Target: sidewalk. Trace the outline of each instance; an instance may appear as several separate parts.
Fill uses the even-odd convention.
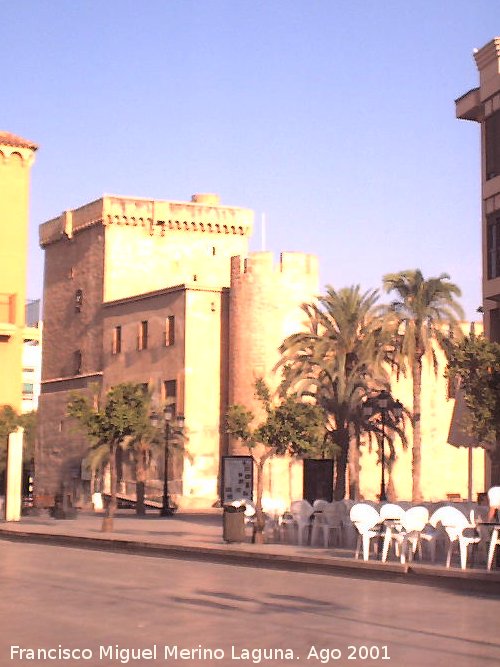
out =
[[[465,591],[500,595],[500,570],[488,572],[483,565],[463,571],[458,568],[446,568],[440,563],[435,565],[415,563],[403,565],[396,561],[382,563],[373,559],[367,562],[354,559],[354,550],[278,543],[251,544],[249,531],[245,543],[227,544],[222,539],[222,510],[192,511],[181,511],[171,518],[160,518],[157,512],[150,512],[144,517],[136,517],[132,510],[119,510],[114,520],[114,531],[108,534],[101,531],[102,515],[88,512],[79,512],[75,520],[55,520],[46,514],[22,517],[20,522],[0,522],[0,539],[35,542],[70,547],[96,549],[160,557],[181,558],[187,560],[202,560],[244,566],[261,567],[321,574],[382,579],[401,582],[458,588]]]

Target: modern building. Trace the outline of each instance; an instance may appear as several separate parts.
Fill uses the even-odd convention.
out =
[[[41,388],[42,330],[42,323],[40,319],[40,300],[34,300],[27,303],[25,310],[26,313],[25,318],[26,325],[23,336],[24,341],[23,345],[22,366],[22,413],[28,413],[37,410],[39,397]]]
[[[472,89],[456,100],[456,114],[458,118],[475,121],[480,124],[482,221],[482,256],[483,260],[482,277],[483,305],[485,334],[491,341],[500,342],[500,38],[497,37],[481,48],[474,50],[474,57],[479,73],[479,86]],[[492,465],[491,478],[493,482],[500,482],[500,461]]]
[[[45,250],[42,385],[38,439],[36,493],[40,504],[48,503],[64,481],[79,477],[87,443],[65,414],[71,391],[106,390],[123,380],[145,384],[152,390],[155,404],[175,403],[178,414],[184,414],[187,434],[184,458],[173,463],[171,491],[182,506],[208,506],[218,500],[221,456],[230,452],[222,418],[229,403],[249,397],[256,375],[270,375],[278,354],[277,349],[286,334],[300,326],[302,318],[301,303],[312,300],[318,292],[317,259],[304,253],[282,253],[280,264],[274,267],[272,253],[248,254],[248,240],[252,229],[253,213],[245,209],[220,205],[217,195],[197,194],[188,203],[109,196],[68,212],[40,226],[40,243]]]

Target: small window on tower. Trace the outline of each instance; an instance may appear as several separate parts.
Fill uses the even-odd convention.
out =
[[[148,345],[148,321],[142,321],[139,326],[137,346],[137,350],[143,350],[147,349]]]
[[[76,350],[74,353],[74,374],[77,375],[81,374],[82,370],[82,354],[81,350]]]
[[[112,348],[112,354],[116,355],[117,354],[121,353],[122,347],[122,330],[121,326],[116,326],[113,331]]]
[[[165,321],[165,346],[172,346],[175,341],[175,316],[168,316]]]
[[[75,312],[80,312],[82,308],[83,304],[83,292],[81,289],[77,289],[75,293]]]
[[[164,382],[165,404],[173,406],[173,414],[176,415],[177,393],[177,384],[176,380],[168,380]]]

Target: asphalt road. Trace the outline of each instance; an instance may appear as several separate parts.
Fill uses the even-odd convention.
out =
[[[176,665],[240,667],[251,665],[292,665],[312,667],[319,665],[413,667],[476,667],[500,665],[500,600],[423,586],[157,558],[0,541],[0,667],[11,665],[97,666],[122,665]]]

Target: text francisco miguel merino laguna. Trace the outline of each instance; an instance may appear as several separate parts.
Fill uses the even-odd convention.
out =
[[[220,648],[210,648],[199,645],[197,647],[183,648],[176,645],[153,645],[148,648],[126,648],[119,645],[100,645],[97,649],[85,648],[73,648],[65,647],[60,644],[56,647],[46,648],[28,648],[17,645],[10,645],[10,657],[11,661],[22,660],[44,661],[63,661],[68,660],[85,662],[86,660],[97,659],[104,661],[110,660],[124,664],[134,661],[140,661],[162,659],[167,660],[184,660],[197,661],[230,659],[236,661],[240,660],[257,664],[265,660],[297,660],[298,657],[291,648],[240,648],[232,645],[228,650]],[[319,652],[312,646],[307,658],[319,658]]]

